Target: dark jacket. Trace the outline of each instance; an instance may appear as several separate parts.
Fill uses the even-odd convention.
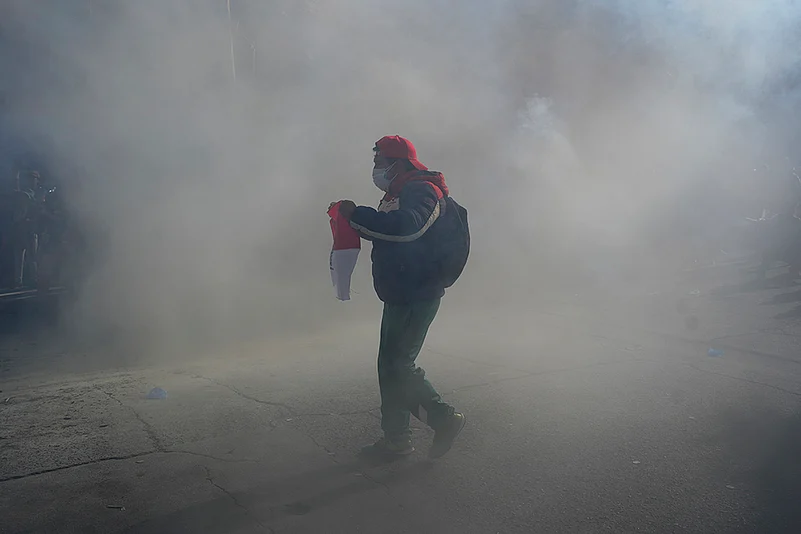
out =
[[[446,207],[443,197],[449,193],[441,173],[429,171],[412,171],[393,180],[392,187],[381,203],[378,210],[363,206],[357,207],[351,218],[351,226],[360,232],[361,236],[373,242],[372,258],[374,286],[379,299],[386,303],[401,304],[440,298],[445,294],[445,288],[436,273],[433,250],[437,242],[436,222]]]

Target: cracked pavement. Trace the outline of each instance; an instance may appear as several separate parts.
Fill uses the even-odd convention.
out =
[[[419,361],[445,397],[468,414],[468,425],[451,453],[436,463],[424,458],[433,433],[416,422],[413,431],[419,453],[391,464],[365,464],[353,452],[379,435],[379,416],[375,364],[377,324],[356,323],[336,336],[321,335],[291,343],[263,343],[156,365],[65,373],[63,359],[58,373],[32,372],[15,339],[0,341],[2,368],[0,387],[0,532],[129,532],[294,533],[735,532],[800,532],[801,516],[796,504],[801,496],[801,463],[796,453],[801,436],[801,330],[792,314],[801,304],[794,287],[719,291],[696,280],[702,296],[687,298],[694,285],[655,294],[635,293],[601,299],[568,299],[545,312],[465,311],[445,306]],[[23,346],[40,370],[45,359],[71,355],[29,342]],[[165,400],[147,400],[147,392],[157,385],[169,392]],[[700,318],[697,330],[683,327],[688,313]],[[707,357],[710,346],[724,350],[722,358]]]

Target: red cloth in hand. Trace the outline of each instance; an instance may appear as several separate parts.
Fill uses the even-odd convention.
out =
[[[351,227],[349,221],[339,213],[339,201],[328,210],[333,238],[333,250],[360,249],[361,244],[361,240],[357,231]]]

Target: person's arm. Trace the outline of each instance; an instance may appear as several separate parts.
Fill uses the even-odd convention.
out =
[[[440,206],[438,197],[433,186],[423,181],[406,185],[400,193],[399,202],[399,209],[388,212],[380,212],[370,207],[364,206],[356,207],[350,217],[350,225],[367,239],[394,242],[409,242],[420,238],[434,223],[440,215]]]

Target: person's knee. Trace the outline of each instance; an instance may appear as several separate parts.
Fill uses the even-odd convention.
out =
[[[385,360],[379,359],[378,368],[378,373],[380,378],[389,379],[393,379],[399,381],[405,381],[414,379],[417,374],[418,370],[424,374],[423,370],[416,367],[413,362],[398,360]]]

